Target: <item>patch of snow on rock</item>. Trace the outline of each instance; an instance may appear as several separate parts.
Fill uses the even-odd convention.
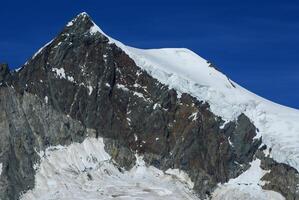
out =
[[[73,77],[71,76],[67,76],[68,81],[73,82],[75,82]]]
[[[90,86],[87,86],[89,93],[87,94],[91,95],[93,91],[93,87],[89,85]]]
[[[3,165],[4,164],[0,163],[0,177],[2,173],[2,169]]]
[[[129,89],[125,86],[121,84],[116,84],[116,86],[117,88],[122,90],[125,91],[129,91]]]
[[[65,71],[63,68],[57,69],[59,68],[52,68],[52,71],[55,72],[58,77],[62,79],[63,77],[65,79],[66,78]]]
[[[229,180],[229,182],[219,186],[214,192],[212,196],[212,200],[236,200],[240,199],[245,200],[250,200],[254,199],[265,200],[271,199],[272,200],[284,200],[285,198],[280,194],[276,192],[262,189],[263,182],[260,179],[268,172],[261,169],[260,166],[261,161],[258,158],[251,163],[251,167],[237,178]]]
[[[48,96],[45,96],[44,100],[45,98],[45,103],[48,104]]]
[[[191,121],[196,121],[198,118],[197,114],[198,116],[198,112],[195,112],[191,114],[188,118],[189,119],[193,120]]]

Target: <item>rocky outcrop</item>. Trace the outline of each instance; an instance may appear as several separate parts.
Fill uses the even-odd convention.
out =
[[[0,85],[2,81],[3,82],[6,78],[7,80],[8,75],[9,77],[10,72],[9,68],[7,64],[1,64],[0,62]]]
[[[79,142],[90,135],[104,137],[107,151],[118,164],[127,169],[133,166],[135,162],[134,153],[142,154],[147,163],[161,169],[176,168],[184,170],[195,184],[194,188],[202,198],[208,197],[218,183],[223,183],[238,175],[248,168],[254,155],[261,143],[261,139],[255,139],[257,129],[243,113],[236,121],[228,123],[224,126],[224,121],[211,112],[207,103],[201,102],[187,94],[178,95],[176,91],[169,88],[150,76],[135,64],[133,60],[121,49],[114,44],[110,43],[107,37],[99,32],[93,32],[94,24],[86,14],[81,14],[65,27],[63,31],[50,43],[41,50],[17,72],[12,74],[6,81],[8,86],[3,86],[0,91],[0,123],[0,161],[5,165],[0,180],[1,199],[17,199],[20,193],[34,187],[34,164],[39,162],[38,152],[51,145],[65,145],[75,142]]]
[[[34,165],[39,163],[39,156],[36,154],[50,145],[59,144],[66,145],[76,141],[80,142],[86,134],[86,130],[79,122],[75,121],[63,114],[59,113],[43,103],[40,99],[31,94],[25,93],[22,95],[16,93],[14,89],[7,87],[0,90],[0,148],[0,161],[3,165],[3,169],[0,180],[0,199],[18,199],[20,193],[34,187],[34,176],[35,174]]]
[[[256,152],[256,157],[261,160],[261,168],[268,172],[260,179],[264,182],[263,189],[276,191],[283,195],[287,200],[295,200],[299,199],[299,174],[297,170],[293,168],[286,164],[280,163],[278,163],[271,158],[271,149],[265,150],[262,148]],[[267,152],[267,155],[264,153]],[[266,149],[266,145],[264,148]]]

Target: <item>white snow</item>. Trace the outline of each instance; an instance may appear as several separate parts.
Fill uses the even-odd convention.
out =
[[[94,87],[93,89],[93,86],[89,85],[91,83],[86,84],[82,82],[80,83],[79,84],[79,86],[81,86],[85,87],[88,91],[88,95],[91,95],[93,91]],[[76,81],[73,82],[77,84],[78,84]]]
[[[142,157],[136,156],[137,160],[136,165],[129,171],[120,171],[114,164],[109,155],[105,152],[104,147],[103,139],[87,138],[82,144],[74,143],[67,147],[57,146],[49,148],[44,152],[40,153],[41,159],[41,163],[37,168],[37,172],[35,176],[35,188],[22,195],[21,200],[30,200],[41,199],[45,200],[56,199],[104,199],[102,200],[111,199],[122,200],[126,199],[131,200],[143,199],[152,200],[161,200],[170,199],[174,200],[189,199],[198,199],[188,186],[190,184],[189,179],[183,172],[177,174],[177,170],[168,170],[172,175],[166,174],[162,171],[153,167],[147,167],[143,161]]]
[[[198,112],[195,112],[191,114],[188,118],[189,119],[193,120],[191,121],[196,121],[198,118],[197,114],[198,116]]]
[[[72,21],[68,22],[69,23],[65,26],[69,27],[73,25],[73,21]]]
[[[46,104],[48,104],[48,96],[44,96],[46,97],[44,99]]]
[[[142,93],[134,91],[133,94],[134,95],[145,100],[147,100]]]
[[[131,119],[127,117],[126,120],[127,118],[127,122],[130,127],[131,123]]]
[[[0,177],[2,173],[2,168],[3,166],[2,165],[4,164],[0,163]]]
[[[71,21],[67,23],[66,27],[68,27],[72,26],[77,18],[76,18]],[[80,13],[77,17],[82,16],[84,17],[88,15],[87,14],[86,12],[84,12]]]
[[[59,68],[61,69],[56,68],[52,68],[52,71],[56,73],[56,74],[61,80],[62,78],[65,79],[66,77],[64,68]]]
[[[161,107],[161,105],[157,103],[155,103],[153,107],[154,111],[157,107]]]
[[[230,136],[228,139],[230,146],[234,147],[233,143],[231,141]]]
[[[93,87],[89,85],[87,86],[89,93],[87,94],[91,95],[93,91]]]
[[[16,72],[18,72],[25,66],[22,66],[13,70]],[[28,62],[27,63],[28,65]],[[25,64],[26,66],[26,63]]]
[[[128,54],[135,62],[140,67],[162,83],[177,90],[179,94],[184,93],[188,93],[200,100],[208,102],[212,112],[221,117],[226,121],[235,120],[241,113],[245,113],[251,120],[259,130],[258,137],[262,136],[264,142],[267,146],[272,148],[272,156],[276,161],[286,163],[299,170],[299,112],[298,110],[283,106],[272,102],[254,94],[228,79],[226,75],[209,66],[207,61],[188,49],[180,48],[150,49],[144,50],[127,46],[105,34],[96,24],[90,30],[93,35],[97,30],[109,38],[110,43],[114,43]]]
[[[192,188],[194,187],[194,183],[193,183],[188,175],[188,173],[187,175],[184,171],[177,169],[168,169],[167,171],[166,169],[166,174],[169,174],[175,176],[175,177],[183,182],[188,183],[186,184],[190,187],[188,188]]]
[[[53,40],[52,40],[47,43],[34,54],[31,59],[33,59],[42,52],[43,49],[53,42]],[[25,64],[26,66],[26,63]]]
[[[71,76],[67,76],[67,80],[71,82],[74,82],[74,78]]]
[[[125,86],[121,84],[116,84],[116,86],[117,88],[122,90],[125,91],[129,91],[129,89]]]
[[[106,54],[104,54],[103,57],[104,62],[105,62],[106,64],[107,60],[108,55]]]
[[[116,84],[116,86],[117,88],[122,90],[126,92],[133,92],[133,96],[134,95],[145,100],[146,101],[151,101],[150,99],[146,98],[145,97],[142,93],[134,91],[132,91],[124,85],[122,84]]]
[[[95,34],[96,33],[100,31],[98,30],[100,30],[98,26],[95,25],[90,28],[90,32],[91,34]]]
[[[267,190],[263,190],[261,186],[265,183],[259,180],[268,172],[263,170],[260,167],[260,160],[256,159],[251,163],[251,167],[246,171],[238,177],[229,181],[229,182],[219,186],[214,192],[212,196],[212,200],[240,200],[238,199],[246,200],[250,200],[254,199],[265,200],[271,199],[272,200],[282,200],[285,198],[277,192]]]
[[[64,68],[52,68],[52,71],[56,73],[57,77],[61,79],[65,79],[71,82],[75,83],[74,77],[70,76],[67,76],[65,72]]]
[[[54,48],[58,48],[62,43],[63,42],[59,42],[55,47],[54,45]]]

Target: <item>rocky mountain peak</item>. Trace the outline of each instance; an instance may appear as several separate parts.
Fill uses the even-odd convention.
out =
[[[68,27],[77,28],[86,29],[84,30],[90,29],[90,27],[94,24],[89,16],[85,13],[81,13],[79,14],[69,22],[68,23],[66,26]]]
[[[42,152],[51,147],[61,145],[65,146],[75,143],[80,143],[91,137],[102,138],[105,145],[105,151],[110,155],[118,169],[131,169],[137,162],[137,154],[143,157],[145,163],[160,170],[177,169],[186,173],[192,182],[191,188],[203,199],[208,198],[218,185],[238,176],[248,169],[258,155],[264,170],[275,172],[262,179],[268,184],[263,187],[280,192],[286,191],[284,195],[294,199],[298,197],[297,186],[299,175],[296,171],[265,157],[263,150],[259,150],[263,139],[257,137],[257,128],[244,113],[240,114],[236,120],[227,123],[211,111],[209,104],[199,100],[190,94],[178,91],[161,82],[141,67],[126,50],[126,46],[119,46],[112,38],[108,38],[84,11],[70,21],[58,36],[43,47],[27,62],[23,68],[9,75],[8,65],[0,65],[0,82],[2,77],[8,80],[4,87],[0,87],[0,163],[3,168],[0,178],[0,199],[18,200],[22,193],[29,196],[38,190],[37,178],[39,172],[35,166],[40,166],[45,159],[37,152]],[[59,186],[64,185],[68,188],[68,184],[73,185],[74,172],[85,177],[88,168],[87,178],[91,180],[95,177],[89,172],[93,169],[88,166],[79,169],[70,164],[64,172],[59,168],[51,167],[55,176],[59,176]],[[182,54],[191,55],[185,49],[181,50],[168,50],[171,59]],[[52,181],[47,170],[45,186]],[[49,185],[49,191],[41,193],[52,194],[53,185]],[[164,50],[159,50],[157,54],[167,55]],[[145,51],[134,56],[143,58]],[[184,60],[193,60],[195,56],[188,56]],[[70,179],[60,178],[61,176],[70,177]],[[277,180],[277,175],[284,174]],[[86,159],[95,161],[88,156]],[[54,194],[64,195],[64,192]],[[167,66],[173,62],[166,62]],[[78,151],[80,157],[82,152]],[[98,190],[92,193],[97,194]]]
[[[194,183],[195,190],[203,197],[211,193],[216,185],[238,175],[246,169],[261,141],[253,138],[256,134],[254,125],[245,117],[240,117],[237,123],[232,122],[224,128],[220,128],[223,123],[221,119],[209,111],[209,105],[200,101],[186,93],[179,96],[176,90],[172,89],[150,76],[146,71],[142,70],[128,54],[110,41],[85,12],[81,13],[71,21],[59,35],[36,54],[23,69],[14,75],[11,85],[19,94],[29,94],[39,99],[41,104],[52,109],[61,115],[65,115],[79,123],[84,128],[92,129],[95,136],[105,138],[107,150],[121,167],[129,169],[135,165],[135,152],[142,154],[146,163],[160,169],[176,168],[184,170],[191,178]],[[34,119],[31,127],[35,127],[28,135],[33,137],[37,149],[43,150],[50,146],[68,144],[75,142],[81,142],[88,136],[87,131],[76,132],[72,130],[68,132],[63,130],[70,130],[71,122],[56,125],[62,129],[48,134],[46,124],[42,130],[38,120]],[[17,181],[11,181],[10,187],[17,192],[27,189],[26,185],[34,186],[34,171],[32,167],[30,172],[19,188],[15,187]],[[23,170],[16,167],[12,173],[18,174]],[[53,124],[53,120],[46,116],[44,121]],[[39,116],[40,114],[25,113],[26,116]],[[237,142],[232,147],[228,138],[232,138],[232,143]],[[36,105],[30,99],[25,103]],[[7,109],[18,109],[13,106],[9,105]],[[30,151],[24,158],[30,157]],[[24,140],[25,145],[31,141]],[[4,102],[9,102],[6,98]],[[45,109],[42,113],[47,113]]]
[[[67,24],[64,30],[70,34],[89,35],[89,34],[94,35],[98,34],[102,35],[102,32],[100,28],[95,24],[91,18],[86,12],[83,12],[79,14],[69,22]]]

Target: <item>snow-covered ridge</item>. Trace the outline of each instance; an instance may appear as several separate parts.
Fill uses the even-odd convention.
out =
[[[90,34],[102,33],[109,39],[110,43],[114,43],[128,54],[135,62],[140,67],[145,70],[153,77],[172,88],[176,89],[179,93],[188,93],[200,100],[208,102],[212,112],[227,121],[236,119],[241,113],[245,113],[252,121],[259,130],[258,136],[263,138],[263,143],[272,148],[271,155],[276,161],[286,163],[299,170],[299,111],[294,109],[277,104],[256,95],[245,89],[229,79],[223,74],[210,66],[208,62],[190,50],[182,48],[150,49],[146,50],[129,47],[105,34],[95,23],[90,30]]]
[[[44,199],[42,200],[59,199],[117,199],[136,199],[158,200],[171,199],[175,200],[186,199],[198,199],[189,186],[193,184],[185,173],[175,170],[168,170],[169,175],[158,169],[151,166],[147,167],[141,157],[137,156],[136,165],[129,171],[123,171],[114,165],[109,155],[105,152],[103,138],[86,138],[83,143],[74,143],[67,147],[59,146],[50,147],[44,152],[39,152],[41,159],[41,164],[35,166],[37,172],[35,176],[35,188],[22,195],[21,199],[25,200]]]

